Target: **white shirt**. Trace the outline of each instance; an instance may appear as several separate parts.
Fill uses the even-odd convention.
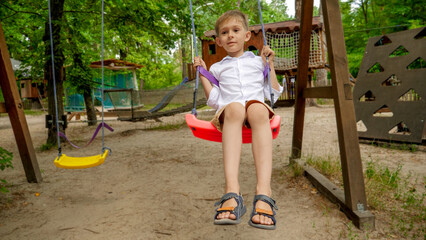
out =
[[[210,73],[218,80],[220,88],[214,85],[209,95],[207,105],[215,109],[219,110],[225,106],[233,102],[238,102],[245,106],[245,103],[251,100],[257,100],[264,103],[265,97],[270,100],[269,82],[265,79],[263,74],[264,68],[263,60],[260,56],[256,56],[251,52],[247,51],[241,56],[237,58],[227,56],[220,61],[214,64],[210,68]],[[272,89],[274,96],[274,102],[276,102],[284,89],[280,85],[280,90]]]

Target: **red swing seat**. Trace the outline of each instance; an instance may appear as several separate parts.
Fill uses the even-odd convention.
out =
[[[217,130],[216,128],[211,122],[197,119],[193,114],[186,114],[185,117],[186,122],[195,137],[206,140],[217,142],[222,142],[222,133]],[[274,139],[278,136],[280,127],[281,119],[280,115],[275,115],[270,121],[271,130],[273,139]],[[242,143],[252,143],[252,136],[251,129],[247,128],[248,127],[243,126],[242,131]]]

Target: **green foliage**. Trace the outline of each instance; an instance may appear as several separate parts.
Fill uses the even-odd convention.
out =
[[[154,56],[154,59],[139,58],[141,59],[137,62],[141,62],[144,67],[138,71],[138,78],[144,79],[144,89],[148,90],[151,89],[156,89],[165,88],[169,86],[176,86],[182,81],[181,72],[179,68],[179,64],[170,56],[158,54],[157,56]]]
[[[44,32],[44,23],[48,12],[44,10],[47,6],[47,2],[40,0],[29,1],[19,0],[14,1],[0,1],[0,19],[4,28],[4,32],[10,54],[11,57],[22,62],[22,69],[31,66],[30,70],[26,68],[25,72],[34,79],[43,79],[43,69],[45,61],[45,58],[50,56],[44,56],[44,43],[42,39]]]
[[[0,147],[0,170],[3,171],[7,168],[13,168],[12,161],[13,157],[13,153],[10,152]],[[0,192],[5,193],[10,191],[6,188],[7,181],[4,179],[0,179]]]
[[[191,62],[191,24],[188,0],[148,0],[140,1],[106,0],[104,20],[104,59],[116,58],[145,65],[138,73],[138,77],[144,79],[146,89],[162,88],[178,84],[181,80],[182,70],[186,62]],[[379,0],[373,1],[348,0],[340,2],[350,71],[353,76],[357,76],[368,38],[393,32],[425,26],[425,4],[420,0],[392,1]],[[63,51],[65,60],[67,79],[74,86],[94,86],[90,81],[94,79],[87,67],[91,62],[100,60],[101,42],[101,2],[89,0],[66,0],[64,6],[64,16],[61,22],[60,45],[56,46]],[[32,67],[25,70],[33,79],[44,79],[44,68],[50,57],[45,51],[45,45],[49,43],[48,39],[43,39],[48,15],[46,0],[18,0],[14,1],[1,1],[0,14],[11,57],[21,61],[24,67]],[[205,0],[193,1],[194,17],[197,37],[202,38],[204,32],[213,29],[216,19],[225,11],[238,8],[248,14],[251,26],[260,23],[257,1]],[[268,2],[261,1],[263,19],[265,23],[289,20],[292,16],[287,15],[287,2],[279,0],[272,0]],[[76,64],[76,53],[80,56],[81,64]],[[314,8],[314,15],[318,15],[318,9]],[[416,66],[425,66],[420,61]],[[198,48],[201,54],[200,40]]]
[[[425,25],[425,4],[420,0],[392,1],[379,0],[371,1],[349,0],[340,2],[343,25],[345,32],[345,40],[350,72],[355,78],[358,74],[359,68],[367,41],[370,37],[383,35],[404,30],[417,28]]]

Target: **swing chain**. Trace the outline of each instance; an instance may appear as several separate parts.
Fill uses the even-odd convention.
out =
[[[111,155],[112,151],[112,149],[108,147],[103,147],[102,150],[102,155],[105,151],[106,150],[110,151],[108,152],[109,154],[107,155]]]

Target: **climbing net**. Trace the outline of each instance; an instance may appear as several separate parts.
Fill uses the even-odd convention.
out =
[[[300,35],[298,30],[293,32],[287,33],[283,32],[279,33],[275,32],[276,33],[266,32],[267,43],[275,52],[274,66],[276,70],[287,70],[296,69],[298,64],[298,51]],[[325,63],[322,46],[321,37],[320,33],[314,30],[313,29],[311,36],[310,46],[309,68],[318,68],[323,67]]]

